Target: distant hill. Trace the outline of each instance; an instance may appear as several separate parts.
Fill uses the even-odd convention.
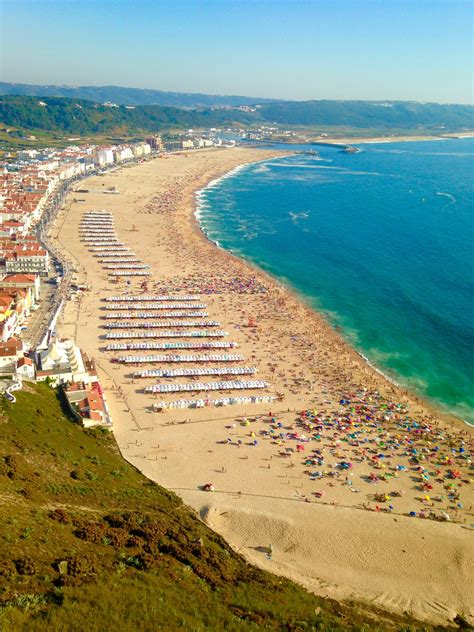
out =
[[[432,129],[443,126],[454,129],[474,129],[474,107],[470,105],[442,104],[394,101],[381,102],[367,101],[348,101],[321,100],[317,101],[293,102],[281,102],[258,105],[258,112],[266,120],[288,125],[320,126],[329,125],[347,126],[362,128],[397,128],[414,129],[418,127],[426,127]]]
[[[213,121],[232,120],[246,122],[264,122],[298,126],[335,126],[368,129],[411,129],[424,128],[457,131],[463,129],[474,129],[474,108],[470,105],[444,104],[395,101],[361,101],[327,100],[293,101],[250,97],[171,92],[113,86],[85,86],[81,87],[25,84],[0,82],[0,95],[49,97],[59,97],[80,101],[86,100],[101,104],[110,103],[126,106],[156,106],[195,110],[196,122],[189,125],[199,126],[206,118]],[[148,129],[146,120],[158,116],[160,124],[167,125],[168,118],[182,120],[174,110],[144,110],[141,118],[144,129]],[[235,106],[257,106],[257,111],[250,116],[244,116],[236,111],[229,114],[212,115],[208,113],[204,116],[203,111],[237,107]],[[122,117],[115,113],[114,117],[138,122],[138,111],[132,116]],[[192,121],[193,117],[186,118],[183,114],[182,121]]]
[[[466,105],[448,105],[408,102],[332,101],[282,102],[259,104],[248,110],[225,106],[188,109],[158,105],[122,106],[113,107],[86,100],[44,96],[39,97],[6,95],[0,97],[0,123],[9,126],[33,130],[43,130],[61,133],[85,135],[111,133],[129,134],[191,128],[228,127],[234,125],[270,125],[311,127],[320,129],[349,128],[354,131],[376,130],[380,132],[415,131],[435,133],[454,132],[474,129],[474,107]]]
[[[43,130],[73,134],[85,135],[118,132],[122,133],[153,132],[172,128],[209,127],[227,125],[234,123],[251,123],[254,119],[251,113],[243,112],[237,109],[216,109],[190,110],[159,106],[125,106],[111,107],[98,104],[91,101],[53,97],[4,96],[0,98],[0,122],[9,126],[33,130]]]
[[[78,99],[85,99],[100,103],[110,102],[120,105],[156,105],[191,108],[204,107],[250,105],[270,102],[274,100],[254,97],[212,95],[193,93],[170,92],[150,89],[143,89],[114,86],[83,86],[79,87],[67,86],[25,84],[0,82],[0,94],[7,95],[15,95],[51,97],[62,97]]]

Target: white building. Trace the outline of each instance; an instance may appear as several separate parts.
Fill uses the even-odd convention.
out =
[[[37,372],[37,381],[44,381],[49,378],[56,384],[71,382],[83,382],[88,385],[91,381],[97,381],[97,376],[92,374],[90,368],[85,366],[84,358],[79,347],[76,346],[73,340],[56,340],[44,351],[40,352],[38,362],[40,368]]]
[[[131,148],[128,146],[124,146],[126,147],[120,147],[114,150],[114,158],[116,162],[122,162],[133,159],[134,155]]]
[[[113,163],[114,161],[114,152],[112,148],[106,148],[98,150],[97,159],[99,165],[101,166],[105,166]]]
[[[34,159],[38,156],[38,151],[34,149],[25,149],[24,150],[20,150],[17,154],[18,160],[29,160]]]
[[[21,376],[24,379],[35,380],[35,367],[33,362],[30,358],[22,357],[17,361],[16,368],[16,374]]]
[[[5,253],[5,272],[7,275],[16,274],[33,274],[46,275],[49,273],[50,265],[50,260],[49,253],[45,250],[17,250],[19,251]]]
[[[70,179],[76,176],[82,175],[85,171],[83,163],[73,162],[62,168],[59,174],[60,180],[65,180]]]
[[[151,150],[151,146],[147,143],[137,143],[131,146],[131,147],[134,157],[138,157],[150,154]]]

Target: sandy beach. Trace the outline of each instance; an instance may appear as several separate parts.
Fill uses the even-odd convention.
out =
[[[433,141],[439,141],[457,138],[472,138],[474,134],[471,130],[470,132],[448,133],[437,136],[429,135],[400,135],[364,137],[355,137],[333,138],[328,138],[320,139],[325,143],[338,145],[342,144],[353,145],[379,143],[408,142]],[[314,142],[318,142],[316,138]]]
[[[196,191],[239,165],[270,158],[281,153],[240,147],[175,154],[89,178],[76,187],[90,192],[72,192],[49,234],[76,266],[78,282],[92,288],[67,303],[57,328],[60,338],[72,337],[96,361],[114,423],[114,434],[124,457],[154,481],[176,493],[250,561],[270,571],[292,578],[318,594],[363,602],[436,623],[445,623],[459,614],[474,623],[473,548],[472,429],[391,384],[372,368],[317,314],[276,281],[211,244],[200,231],[194,216]],[[117,361],[121,355],[168,354],[164,351],[108,351],[105,336],[106,297],[126,295],[152,295],[196,295],[205,305],[209,320],[216,320],[236,347],[226,352],[242,354],[245,359],[237,365],[257,368],[255,378],[269,383],[258,395],[276,398],[270,403],[153,411],[159,401],[201,398],[190,393],[157,395],[143,392],[146,386],[158,383],[192,382],[195,378],[137,378],[136,370],[164,368],[161,364],[126,365]],[[93,251],[78,236],[83,213],[105,209],[113,214],[117,236],[149,267],[150,277],[111,277]],[[206,483],[213,483],[214,494],[201,490]],[[116,187],[117,194],[104,194],[109,187]],[[213,398],[231,396],[224,392],[215,392]],[[214,353],[207,351],[179,351],[184,353]]]

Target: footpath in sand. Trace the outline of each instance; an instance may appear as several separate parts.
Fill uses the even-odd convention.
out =
[[[271,571],[292,578],[318,594],[361,601],[435,622],[445,622],[460,614],[473,619],[472,570],[474,566],[472,496],[472,431],[456,420],[440,416],[377,374],[316,314],[276,282],[208,242],[197,227],[193,215],[196,190],[240,164],[270,158],[277,152],[238,148],[173,155],[90,178],[77,187],[91,192],[72,192],[50,233],[77,269],[78,281],[92,288],[67,304],[58,327],[60,337],[72,337],[96,360],[113,419],[115,436],[125,458],[156,482],[176,492],[250,561]],[[176,409],[153,412],[158,400],[197,399],[203,394],[156,395],[143,392],[148,384],[190,382],[192,378],[137,378],[136,370],[163,368],[160,364],[132,366],[117,362],[120,356],[147,353],[142,351],[106,351],[105,298],[110,295],[198,295],[211,319],[218,320],[246,364],[259,370],[255,377],[270,384],[258,394],[276,397],[272,404]],[[104,209],[113,214],[117,236],[150,268],[151,276],[113,279],[78,233],[83,214]],[[202,491],[203,485],[213,482],[215,493]],[[119,194],[101,193],[114,186]],[[215,392],[212,397],[230,396],[224,392]]]

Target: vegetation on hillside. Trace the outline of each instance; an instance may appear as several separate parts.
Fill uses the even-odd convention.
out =
[[[250,115],[238,110],[187,110],[176,108],[156,106],[141,106],[131,109],[125,106],[115,107],[104,106],[90,101],[50,97],[5,97],[0,97],[0,121],[3,125],[32,130],[45,130],[80,135],[145,131],[152,132],[170,128],[210,127],[214,126],[229,125],[237,121],[242,123],[250,121]]]
[[[443,133],[474,128],[474,107],[465,105],[449,105],[394,102],[384,104],[361,101],[327,101],[267,103],[259,105],[252,111],[246,111],[236,108],[186,109],[155,105],[110,107],[92,101],[54,97],[0,96],[0,123],[6,126],[31,130],[41,130],[74,135],[109,134],[132,134],[142,132],[159,132],[172,129],[205,128],[215,127],[275,125],[325,129],[349,127],[361,131],[376,130],[380,132],[413,130]]]
[[[474,129],[474,107],[470,105],[458,105],[429,103],[401,102],[340,101],[324,100],[320,101],[294,102],[283,102],[260,105],[258,109],[260,115],[266,120],[286,125],[323,126],[328,125],[349,126],[357,128],[399,129],[404,128],[409,129],[424,128],[446,130]]]
[[[0,628],[3,632],[48,630],[102,632],[112,631],[201,630],[332,630],[429,629],[403,619],[351,605],[344,605],[312,595],[291,582],[252,567],[217,535],[209,529],[174,495],[144,477],[121,457],[112,435],[98,429],[85,430],[66,417],[56,394],[45,385],[37,385],[17,394],[17,404],[0,401],[0,538]]]

